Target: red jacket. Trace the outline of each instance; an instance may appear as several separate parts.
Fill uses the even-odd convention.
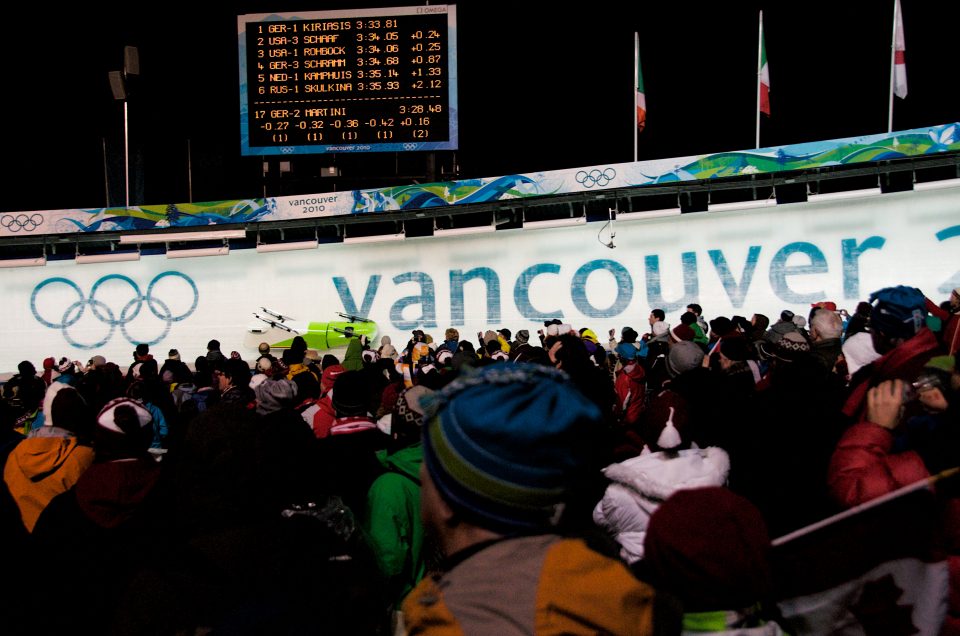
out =
[[[318,411],[314,414],[312,427],[315,437],[320,439],[328,436],[336,418],[336,414],[332,404],[332,400],[328,394],[317,400]]]
[[[890,454],[894,439],[891,431],[871,422],[853,424],[843,435],[832,456],[828,473],[828,484],[832,496],[847,509],[929,477],[929,473],[920,456],[914,450]],[[950,498],[947,503],[942,516],[948,559],[950,593],[948,597],[948,609],[941,635],[960,635],[960,498]]]
[[[645,372],[641,364],[634,364],[625,366],[617,376],[614,387],[617,397],[617,402],[613,410],[618,422],[623,425],[629,425],[637,422],[645,407]]]

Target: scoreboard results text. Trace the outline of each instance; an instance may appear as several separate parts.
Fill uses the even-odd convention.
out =
[[[296,14],[239,15],[242,155],[250,155],[457,149],[455,5],[428,6]]]

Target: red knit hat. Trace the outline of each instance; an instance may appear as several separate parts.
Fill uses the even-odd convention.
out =
[[[323,370],[321,378],[321,384],[324,389],[328,390],[333,387],[336,380],[339,375],[343,374],[346,370],[342,365],[337,364],[329,366]]]
[[[644,566],[648,568],[652,584],[675,595],[682,601],[685,611],[741,610],[768,599],[772,591],[772,577],[769,562],[770,542],[764,521],[758,509],[746,499],[723,487],[709,487],[678,491],[668,498],[651,516],[644,542]]]
[[[695,337],[695,333],[691,327],[681,323],[672,329],[670,333],[673,342],[686,341],[692,341]]]

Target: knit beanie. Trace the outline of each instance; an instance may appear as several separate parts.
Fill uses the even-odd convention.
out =
[[[497,333],[492,330],[487,330],[483,335],[483,341],[486,345],[488,342],[498,340]]]
[[[742,610],[768,599],[772,591],[772,577],[769,561],[770,542],[764,520],[757,508],[746,499],[721,486],[680,490],[671,495],[651,516],[644,541],[644,566],[649,573],[653,585],[677,596],[681,601],[686,612]]]
[[[336,364],[327,367],[323,370],[321,378],[321,386],[323,390],[330,390],[335,384],[338,377],[347,371],[342,365]]]
[[[811,349],[810,344],[803,335],[798,332],[794,331],[785,333],[777,342],[773,348],[773,357],[786,362],[792,362],[810,353]]]
[[[529,331],[525,329],[522,329],[517,332],[516,336],[515,341],[517,345],[529,343]]]
[[[325,370],[331,366],[340,364],[339,359],[335,355],[331,354],[325,354],[321,360],[321,370]]]
[[[337,377],[332,397],[332,404],[336,413],[337,417],[362,416],[367,413],[368,392],[367,387],[367,377],[362,371],[345,371]]]
[[[168,353],[168,359],[173,360],[177,360],[177,361],[181,360],[181,357],[177,349],[170,349]]]
[[[423,424],[425,408],[421,401],[423,397],[434,394],[433,390],[421,385],[416,385],[401,392],[396,401],[392,413],[391,430],[395,432],[414,427],[421,428]]]
[[[126,397],[120,397],[107,402],[98,415],[96,421],[98,426],[113,432],[126,435],[133,433],[139,428],[149,425],[152,421],[152,416],[148,409],[140,402]]]
[[[119,397],[108,402],[96,417],[95,444],[98,457],[114,458],[133,457],[143,454],[153,440],[152,413],[139,401],[124,397]]]
[[[258,384],[254,391],[256,396],[257,406],[256,410],[258,414],[265,415],[282,409],[286,407],[292,407],[297,394],[297,386],[294,382],[283,377],[268,379]]]
[[[96,355],[91,358],[92,367],[96,368],[103,367],[107,362],[104,356],[100,355]]]
[[[42,368],[45,370],[52,370],[57,366],[55,358],[51,357],[43,359]]]
[[[752,345],[743,337],[730,337],[719,340],[719,350],[727,359],[738,362],[748,360],[751,356],[751,351]]]
[[[368,364],[374,364],[378,361],[380,357],[379,353],[375,350],[371,349],[362,350],[361,357],[364,362]]]
[[[66,357],[61,357],[58,362],[57,369],[61,374],[64,374],[73,372],[74,366],[73,361]]]
[[[927,313],[925,296],[919,289],[905,286],[896,286],[882,289],[874,292],[870,295],[869,299],[873,306],[870,319],[870,323],[873,328],[890,337],[909,338],[916,334],[925,324]]]
[[[692,328],[687,325],[681,323],[671,330],[671,337],[673,342],[686,341],[693,341],[695,334]]]
[[[670,377],[674,378],[683,373],[701,365],[704,357],[704,352],[700,347],[691,341],[681,341],[671,345],[666,364],[667,371]]]
[[[712,334],[718,337],[725,337],[731,334],[736,330],[732,320],[724,316],[720,316],[715,318],[709,322],[710,330]]]
[[[396,360],[398,355],[395,347],[391,344],[387,343],[381,347],[380,355],[384,358],[390,358]]]
[[[601,418],[600,410],[576,389],[564,372],[537,365],[490,364],[472,372],[466,371],[427,401],[426,426],[424,437],[424,463],[440,495],[451,507],[471,523],[501,533],[536,532],[556,526],[568,496],[595,470],[592,440],[596,438]]]
[[[43,399],[44,425],[58,427],[75,433],[88,432],[92,414],[88,410],[86,402],[75,388],[62,382],[55,382],[46,390]]]
[[[664,391],[652,400],[642,420],[639,432],[644,442],[652,451],[675,450],[689,448],[692,441],[689,420],[688,410],[686,402],[680,395],[673,391]]]

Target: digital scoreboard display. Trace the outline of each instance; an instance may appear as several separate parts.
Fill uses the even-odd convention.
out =
[[[427,5],[423,6],[294,13],[238,15],[238,32],[242,155],[274,155],[453,150],[458,148],[456,44],[456,5]]]

